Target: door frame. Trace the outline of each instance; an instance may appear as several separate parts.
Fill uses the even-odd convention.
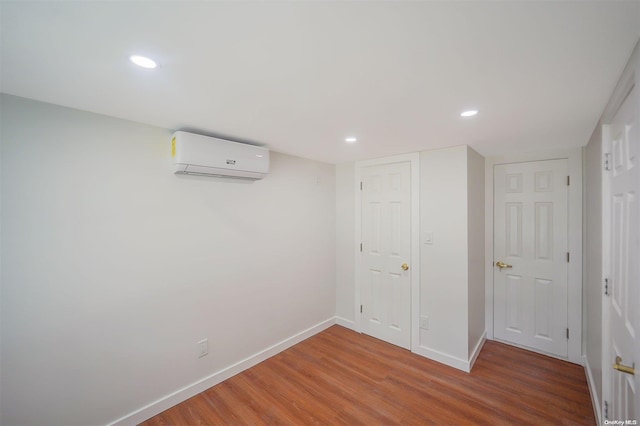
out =
[[[410,196],[411,204],[411,235],[410,239],[411,253],[410,265],[411,293],[411,351],[414,352],[419,345],[419,341],[420,263],[420,246],[419,242],[420,230],[419,197],[419,153],[413,153],[393,156],[355,162],[355,179],[354,183],[355,197],[355,239],[354,243],[355,269],[354,295],[355,331],[362,333],[362,328],[360,311],[362,280],[362,258],[360,250],[360,244],[362,240],[362,196],[360,188],[362,169],[366,167],[403,162],[409,162],[411,166],[410,178],[411,182],[411,192]]]
[[[485,162],[485,213],[486,217],[485,228],[485,256],[486,260],[485,273],[485,318],[487,334],[487,339],[494,340],[494,291],[493,282],[495,269],[493,264],[494,246],[494,166],[504,164],[561,159],[567,159],[569,174],[571,178],[568,196],[568,248],[571,255],[568,271],[567,289],[568,293],[568,326],[570,330],[567,358],[562,358],[574,363],[582,365],[582,331],[583,327],[582,320],[583,293],[582,288],[582,232],[583,210],[582,201],[583,195],[582,190],[583,157],[581,148],[570,148],[515,154],[511,154],[495,157],[486,157]]]

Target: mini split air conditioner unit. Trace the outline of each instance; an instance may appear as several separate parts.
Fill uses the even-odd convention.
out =
[[[181,131],[176,131],[172,136],[171,142],[172,148],[172,155],[175,166],[174,173],[196,175],[258,180],[266,176],[269,170],[269,149]]]

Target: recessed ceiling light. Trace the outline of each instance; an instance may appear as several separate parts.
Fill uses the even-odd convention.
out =
[[[345,142],[349,143],[353,143],[357,142],[357,138],[353,137],[347,137],[346,139],[345,137]]]
[[[129,59],[135,64],[139,66],[144,68],[151,69],[156,68],[157,66],[156,62],[149,58],[142,56],[136,55],[132,55]]]
[[[478,114],[478,110],[469,110],[462,112],[460,115],[463,117],[469,117],[474,116]]]
[[[263,155],[261,154],[256,154],[256,157],[261,158],[263,158]]]

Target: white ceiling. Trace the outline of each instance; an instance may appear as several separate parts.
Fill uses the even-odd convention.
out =
[[[640,34],[640,1],[500,2],[269,2],[197,2],[175,1],[48,2],[1,1],[1,92],[173,129],[185,129],[268,146],[272,150],[334,163],[463,144],[468,144],[484,155],[552,147],[585,145]],[[138,69],[126,59],[134,53],[150,56],[161,64],[157,70]],[[481,110],[476,118],[460,119],[459,112],[471,107]],[[344,144],[345,136],[358,136],[358,144]]]

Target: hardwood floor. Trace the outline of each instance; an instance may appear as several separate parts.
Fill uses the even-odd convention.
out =
[[[487,341],[471,373],[465,373],[413,354],[405,350],[338,326],[334,326],[321,333],[144,422],[143,426],[178,425],[309,425],[381,425],[404,424],[462,425],[471,424],[494,425],[594,425],[595,421],[583,367],[491,341]]]

